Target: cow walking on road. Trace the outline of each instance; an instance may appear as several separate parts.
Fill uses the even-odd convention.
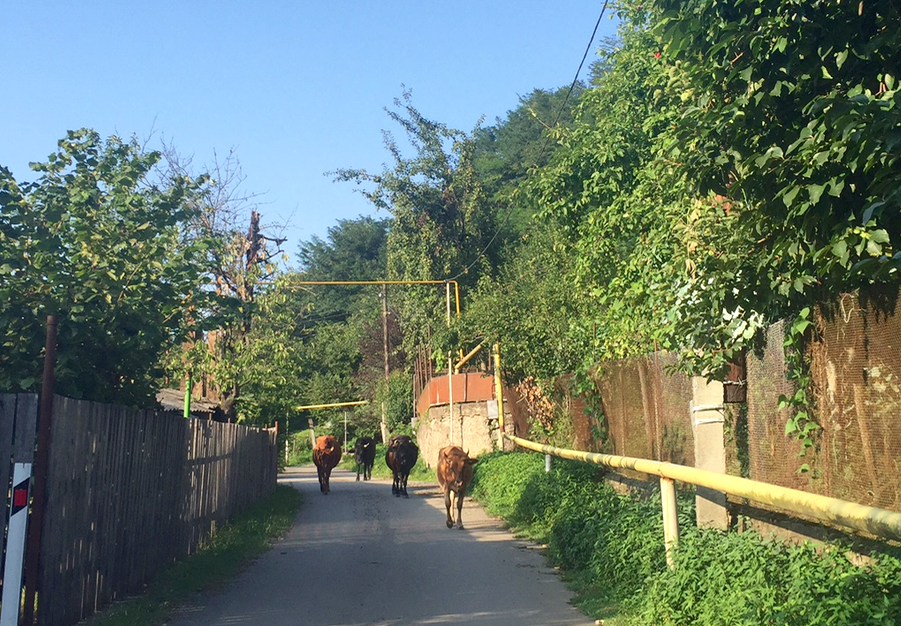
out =
[[[387,466],[392,470],[393,476],[392,493],[396,496],[408,497],[407,490],[408,477],[418,458],[419,449],[408,435],[396,435],[390,439],[385,458]]]
[[[362,471],[364,481],[370,480],[375,459],[376,445],[374,439],[367,437],[361,437],[356,440],[355,445],[354,454],[356,465],[356,479],[358,482]]]
[[[313,460],[316,465],[321,492],[326,495],[330,492],[329,484],[330,474],[333,468],[338,465],[342,454],[340,446],[336,438],[332,435],[324,435],[317,438],[315,446],[313,450]]]
[[[446,510],[446,524],[449,529],[456,523],[458,529],[464,529],[461,515],[464,495],[473,477],[473,465],[479,460],[469,457],[467,452],[457,446],[450,445],[441,449],[438,454],[437,475],[438,482],[444,493]],[[456,509],[456,521],[452,514],[452,509]]]

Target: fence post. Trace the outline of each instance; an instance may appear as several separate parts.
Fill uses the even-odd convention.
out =
[[[678,546],[679,538],[678,512],[675,491],[675,485],[674,480],[661,476],[660,481],[662,514],[667,565],[671,570],[674,566],[673,555],[673,550]]]
[[[722,382],[716,381],[709,381],[702,377],[694,377],[692,381],[691,424],[694,437],[695,459],[695,468],[726,474],[724,435],[724,394]],[[725,494],[721,492],[698,486],[696,493],[696,513],[698,526],[716,528],[725,530],[730,526]]]
[[[190,370],[186,374],[185,392],[184,396],[183,417],[186,419],[190,418],[191,414],[192,384],[192,374]]]
[[[25,557],[25,567],[24,576],[25,584],[22,622],[30,626],[34,620],[35,599],[39,574],[41,541],[46,492],[46,485],[49,462],[49,451],[55,377],[57,338],[57,319],[55,315],[48,315],[46,322],[46,331],[45,350],[39,412],[38,417],[32,498],[32,513],[29,525]]]

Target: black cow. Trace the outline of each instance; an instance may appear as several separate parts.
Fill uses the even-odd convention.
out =
[[[396,496],[408,497],[407,490],[407,484],[409,473],[416,463],[418,456],[419,450],[408,435],[398,435],[391,438],[386,452],[385,459],[387,466],[392,470],[393,476],[392,493]]]
[[[371,475],[375,460],[376,444],[372,438],[368,437],[361,437],[356,440],[354,452],[357,473],[356,480],[360,480],[361,470],[362,472],[364,481],[371,479]]]

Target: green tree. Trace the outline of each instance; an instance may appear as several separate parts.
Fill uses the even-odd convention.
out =
[[[651,25],[667,64],[671,90],[684,102],[681,114],[661,138],[661,157],[670,163],[670,180],[683,182],[696,198],[714,198],[709,210],[730,213],[730,246],[719,240],[720,231],[697,232],[698,250],[720,249],[717,256],[704,251],[697,273],[682,284],[687,296],[674,302],[685,312],[678,324],[688,336],[712,335],[716,341],[700,345],[712,353],[740,332],[751,334],[758,322],[795,314],[811,303],[867,284],[897,281],[901,234],[899,146],[901,123],[897,79],[901,63],[901,15],[895,2],[846,2],[765,0],[749,3],[719,3],[712,0],[672,1],[649,2]],[[704,334],[706,323],[697,317],[713,310],[727,313],[733,321]]]
[[[394,102],[396,110],[387,110],[389,117],[402,127],[415,152],[413,157],[405,157],[400,146],[390,133],[385,133],[385,144],[395,163],[378,175],[361,170],[338,170],[337,179],[375,187],[360,190],[377,208],[388,211],[393,218],[387,242],[388,278],[407,280],[439,280],[459,276],[465,287],[474,284],[474,278],[491,267],[492,259],[482,253],[495,254],[488,244],[494,233],[494,212],[490,210],[474,165],[475,143],[471,135],[426,118],[412,105],[410,91]],[[438,333],[443,332],[444,294],[432,286],[407,288],[399,292],[399,309],[404,321],[404,346],[409,354],[416,345],[432,345]]]
[[[184,339],[186,303],[201,284],[203,244],[187,236],[194,199],[205,189],[206,179],[171,176],[156,184],[150,181],[161,154],[143,151],[135,139],[126,142],[115,136],[103,141],[96,132],[85,129],[68,133],[45,163],[31,164],[39,178],[29,183],[18,183],[7,169],[0,168],[0,320],[3,348],[0,352],[0,388],[10,391],[33,391],[39,386],[44,320],[48,313],[59,315],[57,391],[68,396],[143,406],[151,403],[162,373],[160,362],[163,351]]]
[[[370,217],[361,217],[355,220],[339,220],[335,226],[328,229],[328,238],[324,240],[315,235],[308,241],[301,243],[299,254],[301,279],[319,281],[372,281],[384,279],[387,271],[386,252],[389,220],[376,220]],[[309,289],[310,299],[316,318],[338,321],[344,321],[353,313],[362,309],[378,309],[378,288],[371,286],[316,286]]]
[[[254,352],[249,336],[260,316],[256,311],[257,297],[277,275],[280,256],[287,260],[281,247],[287,239],[270,234],[278,227],[264,224],[257,208],[255,195],[241,190],[245,178],[234,150],[221,160],[217,156],[208,170],[212,172],[209,184],[193,200],[193,218],[190,223],[190,238],[205,244],[205,273],[209,287],[194,294],[189,303],[194,344],[188,350],[186,346],[170,351],[167,364],[171,379],[179,380],[190,370],[195,377],[202,376],[216,389],[221,410],[230,419],[263,419],[259,416],[239,415],[238,403],[245,383],[251,382],[251,370],[246,365],[248,356]],[[187,177],[192,167],[191,159],[184,159],[169,145],[164,150],[168,176]]]
[[[571,127],[574,117],[574,110],[585,87],[579,82],[570,93],[569,87],[553,91],[537,89],[519,99],[519,105],[502,119],[498,118],[493,126],[478,127],[474,133],[475,148],[474,165],[481,183],[497,214],[497,221],[505,230],[498,243],[502,244],[528,228],[529,221],[536,209],[534,203],[527,202],[530,198],[519,193],[521,186],[535,170],[547,165],[557,145],[547,134],[553,127]]]

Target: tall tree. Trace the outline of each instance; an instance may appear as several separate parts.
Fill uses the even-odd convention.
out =
[[[213,332],[216,339],[196,343],[189,353],[172,352],[169,361],[170,367],[177,378],[180,369],[202,372],[217,389],[221,409],[231,420],[238,417],[237,403],[243,384],[248,381],[249,370],[240,365],[251,348],[248,338],[254,324],[256,299],[261,289],[276,276],[285,238],[271,235],[256,208],[256,197],[241,190],[244,177],[236,154],[232,151],[220,162],[217,156],[209,170],[214,174],[203,193],[194,199],[194,217],[191,223],[191,237],[203,244],[206,255],[206,275],[213,288],[196,293],[190,303],[196,338],[202,337],[205,331]],[[182,158],[171,146],[167,146],[165,154],[170,175],[188,177],[192,166],[191,159]]]
[[[406,157],[392,134],[385,132],[385,144],[395,163],[377,175],[361,170],[338,170],[336,179],[354,182],[359,185],[372,184],[375,188],[363,188],[362,193],[379,209],[385,209],[394,217],[388,239],[388,265],[391,278],[407,280],[441,280],[458,276],[464,285],[474,285],[474,278],[491,267],[495,250],[488,245],[494,233],[494,212],[490,210],[474,165],[475,143],[471,135],[426,118],[413,106],[410,92],[404,92],[402,99],[395,100],[395,110],[386,109],[390,118],[403,128],[416,156]],[[434,333],[443,332],[443,325],[436,327],[436,320],[444,320],[444,295],[433,287],[410,287],[401,292],[401,313],[404,319],[404,340],[408,353],[418,344],[431,345]]]
[[[299,253],[300,270],[305,280],[340,281],[368,281],[385,279],[387,271],[386,255],[389,220],[376,220],[370,217],[361,217],[355,220],[339,220],[337,225],[329,228],[326,241],[314,235],[309,241],[302,242]],[[378,307],[378,289],[370,286],[335,286],[310,289],[315,316],[336,321],[346,320],[351,314],[362,308]]]
[[[171,176],[154,183],[152,174],[162,155],[144,151],[134,139],[126,141],[114,136],[104,141],[95,131],[84,129],[68,133],[45,163],[31,164],[38,177],[34,182],[19,184],[7,169],[0,168],[0,318],[3,348],[0,352],[0,388],[10,391],[34,390],[39,383],[44,317],[52,312],[60,317],[56,390],[65,395],[135,405],[151,403],[162,373],[159,360],[164,351],[184,338],[186,304],[201,282],[203,246],[188,236],[188,226],[195,216],[194,201],[205,189],[206,179]]]

